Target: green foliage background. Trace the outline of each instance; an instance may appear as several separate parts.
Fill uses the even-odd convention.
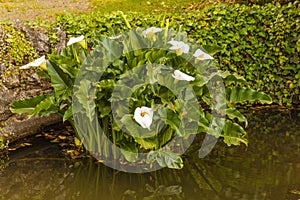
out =
[[[299,1],[282,1],[283,4],[266,3],[263,1],[236,1],[242,4],[215,4],[203,6],[199,4],[199,7],[195,6],[191,9],[186,9],[182,8],[181,12],[170,12],[163,14],[159,12],[148,14],[137,12],[127,12],[126,16],[128,20],[133,27],[147,27],[154,26],[158,27],[163,26],[162,22],[166,19],[170,19],[170,27],[179,28],[187,32],[189,36],[209,51],[214,47],[218,47],[219,51],[214,55],[222,70],[228,70],[232,72],[236,72],[244,77],[252,86],[256,90],[263,91],[272,96],[274,103],[289,106],[300,103],[300,65],[299,61],[300,43],[300,5]],[[57,15],[55,22],[43,24],[49,29],[49,35],[54,28],[61,27],[69,36],[82,34],[87,37],[91,37],[95,35],[113,35],[128,29],[120,12],[105,13],[101,10],[96,10],[90,13],[80,14],[67,14]],[[34,50],[21,32],[14,29],[13,25],[1,24],[0,45],[0,62],[8,66],[19,66],[33,60],[36,56]],[[57,38],[50,36],[50,42],[53,46],[57,42]],[[12,70],[6,71],[6,75],[10,76]]]
[[[237,4],[223,4],[209,5],[202,9],[190,10],[178,14],[174,13],[156,14],[143,14],[135,12],[129,12],[125,14],[132,27],[137,27],[164,26],[163,22],[166,18],[170,20],[170,27],[180,28],[188,33],[190,37],[206,48],[209,52],[217,47],[219,50],[214,56],[220,65],[221,69],[236,72],[244,77],[251,84],[254,89],[265,92],[273,97],[276,104],[289,106],[293,104],[299,104],[300,72],[299,54],[300,50],[300,5],[298,1],[294,1],[284,5],[276,4],[253,5]],[[95,11],[94,12],[78,15],[69,14],[57,16],[53,26],[58,26],[65,30],[68,35],[85,35],[88,37],[98,34],[107,35],[117,34],[128,29],[120,13],[116,12],[105,14]]]

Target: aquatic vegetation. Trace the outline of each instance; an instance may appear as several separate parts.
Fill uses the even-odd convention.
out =
[[[181,156],[191,143],[186,142],[196,134],[206,133],[217,138],[221,137],[228,146],[248,143],[244,128],[247,124],[247,119],[235,108],[235,104],[249,102],[272,103],[271,98],[266,94],[252,90],[244,79],[234,74],[220,71],[216,68],[216,64],[208,52],[199,51],[199,45],[190,41],[186,34],[167,28],[161,29],[139,29],[131,30],[113,38],[98,36],[92,38],[94,46],[88,48],[79,42],[85,42],[82,37],[66,47],[60,55],[50,55],[46,63],[47,71],[38,71],[39,75],[50,79],[54,90],[52,94],[42,95],[29,99],[20,100],[11,105],[11,111],[15,113],[27,113],[32,116],[37,114],[43,116],[55,113],[62,115],[64,121],[69,121],[75,128],[80,139],[87,150],[95,157],[100,160],[112,158],[124,164],[129,163],[145,163],[149,166],[156,166],[174,168],[183,168],[183,162]],[[203,56],[208,59],[198,59]]]

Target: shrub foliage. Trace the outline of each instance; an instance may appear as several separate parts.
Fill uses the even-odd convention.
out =
[[[201,45],[209,51],[218,47],[219,51],[210,53],[218,53],[213,57],[217,58],[221,69],[237,73],[243,76],[255,89],[266,92],[273,97],[275,103],[286,105],[299,104],[300,72],[299,54],[300,50],[300,16],[299,1],[294,1],[284,5],[276,4],[253,5],[235,4],[228,5],[222,4],[210,5],[201,10],[194,10],[178,14],[142,15],[138,13],[126,13],[126,17],[133,27],[142,27],[159,26],[163,25],[164,19],[169,19],[170,23],[170,27],[181,28],[185,31]],[[109,35],[118,33],[128,29],[120,13],[103,14],[96,11],[88,14],[74,15],[70,14],[57,16],[55,25],[64,29],[68,35],[78,35],[83,34],[89,37],[95,34]]]

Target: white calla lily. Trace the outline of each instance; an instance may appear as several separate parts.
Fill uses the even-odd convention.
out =
[[[193,81],[195,80],[195,78],[184,73],[178,70],[175,70],[173,74],[172,73],[172,77],[178,80]]]
[[[39,67],[39,66],[44,69],[46,69],[46,62],[45,55],[35,60],[34,61],[20,67],[18,68],[23,69],[29,69],[31,67]]]
[[[139,123],[143,128],[147,128],[149,130],[152,123],[153,115],[153,110],[151,108],[142,106],[144,107],[140,107],[136,108],[135,112],[134,113],[134,117],[135,121]]]
[[[195,53],[193,55],[196,59],[197,60],[204,60],[213,59],[213,57],[199,49],[197,49]]]
[[[73,44],[78,43],[81,45],[85,48],[84,40],[84,36],[82,35],[78,37],[71,37],[67,44],[67,46],[69,46]]]
[[[149,28],[148,28],[142,32],[143,36],[150,39],[154,38],[156,33],[161,32],[162,30],[161,28],[151,27]]]
[[[183,53],[188,53],[189,51],[189,46],[183,42],[181,41],[176,41],[172,40],[172,41],[167,42],[172,45],[170,48],[171,50],[175,50],[177,55],[181,55]]]

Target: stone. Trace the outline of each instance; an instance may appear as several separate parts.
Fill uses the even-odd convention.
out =
[[[44,88],[37,85],[35,86],[36,88],[32,87],[26,89],[21,87],[17,88],[6,88],[3,84],[0,88],[0,136],[4,138],[5,141],[13,141],[35,134],[40,131],[45,127],[61,122],[63,120],[60,116],[53,114],[48,117],[41,117],[37,116],[30,118],[25,114],[15,114],[10,111],[10,106],[14,101],[35,96],[41,94],[53,92],[51,88]]]
[[[10,111],[10,106],[14,101],[32,97],[42,94],[48,94],[54,92],[48,79],[40,78],[36,73],[36,69],[19,70],[16,66],[6,66],[2,63],[0,63],[0,74],[1,72],[0,81],[0,137],[3,137],[5,141],[14,141],[38,133],[45,127],[53,125],[62,122],[62,118],[55,114],[45,117],[33,116],[35,117],[30,118],[25,114],[15,114]],[[16,21],[15,26],[18,30],[22,31],[27,39],[30,41],[36,52],[40,56],[50,53],[50,49],[49,38],[45,29],[37,26],[31,27],[25,24],[21,21]],[[55,46],[57,53],[60,53],[65,46],[67,37],[65,32],[59,29],[52,31],[56,32],[59,41]]]
[[[1,131],[1,134],[5,137],[3,137],[5,141],[13,142],[19,139],[24,138],[28,136],[33,135],[43,130],[43,128],[47,127],[62,121],[61,117],[55,114],[53,114],[47,117],[43,117],[35,116],[31,118],[24,114],[20,115],[14,115],[5,121],[4,126]]]
[[[57,54],[60,54],[65,46],[66,46],[67,41],[67,37],[66,33],[62,30],[61,29],[57,29],[52,31],[56,31],[57,39],[58,37],[59,41],[55,46],[55,50]]]
[[[36,53],[40,55],[44,55],[48,53],[50,53],[50,49],[49,38],[46,33],[47,33],[47,30],[41,27],[37,26],[33,28],[28,25],[25,25],[22,21],[18,21],[14,23],[17,29],[24,33],[25,37],[29,40],[36,51]]]

